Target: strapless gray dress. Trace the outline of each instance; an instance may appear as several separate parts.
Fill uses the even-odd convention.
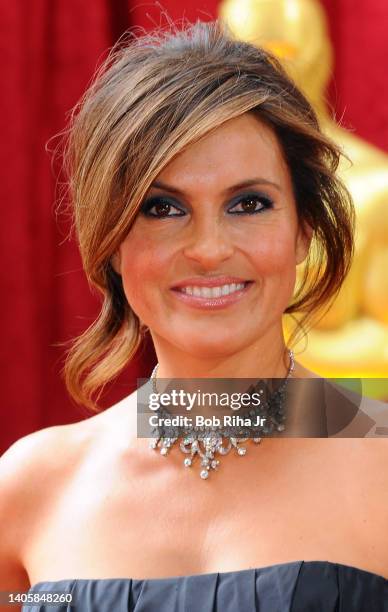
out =
[[[31,587],[29,593],[64,592],[72,594],[72,603],[49,605],[43,603],[23,605],[22,612],[70,612],[74,610],[78,612],[367,612],[388,612],[388,580],[376,574],[353,567],[326,561],[295,561],[254,569],[154,579],[115,578],[111,579],[70,579],[37,583]]]

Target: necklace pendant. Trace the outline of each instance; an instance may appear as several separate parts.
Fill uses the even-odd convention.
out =
[[[250,438],[226,438],[219,434],[196,438],[192,434],[184,437],[180,444],[181,451],[191,456],[184,458],[183,465],[188,468],[191,467],[197,454],[201,459],[201,469],[199,473],[201,479],[205,480],[209,478],[212,470],[217,471],[221,461],[215,457],[216,452],[222,455],[228,454],[232,448],[235,448],[238,455],[244,457],[248,449],[244,446],[240,446],[241,442],[245,442]],[[159,436],[156,440],[152,440],[149,447],[155,450],[160,446],[160,454],[166,456],[171,448],[178,439]],[[257,443],[261,442],[261,437],[252,439]],[[228,441],[224,446],[224,440]]]
[[[257,445],[262,439],[261,435],[270,434],[284,431],[286,416],[284,412],[285,388],[294,368],[293,352],[289,349],[290,364],[288,372],[281,385],[265,403],[261,406],[260,410],[251,410],[249,414],[254,418],[258,416],[264,417],[265,425],[249,430],[248,437],[233,437],[231,430],[223,430],[223,433],[212,431],[203,427],[195,428],[185,431],[183,437],[177,433],[176,429],[161,430],[157,428],[152,431],[157,432],[156,437],[148,445],[156,451],[159,447],[161,456],[167,456],[171,447],[179,440],[179,448],[186,456],[183,461],[184,468],[191,468],[198,454],[199,455],[201,468],[199,475],[202,480],[207,480],[212,472],[217,470],[221,461],[215,457],[217,453],[222,456],[228,454],[234,447],[238,456],[246,456],[247,448],[241,444],[250,439]],[[157,365],[151,375],[153,391],[157,393],[156,383]],[[160,409],[160,414],[170,415],[165,409]],[[239,430],[239,435],[247,435],[246,430]],[[250,391],[254,392],[256,387],[251,387]],[[212,426],[211,430],[216,429]]]

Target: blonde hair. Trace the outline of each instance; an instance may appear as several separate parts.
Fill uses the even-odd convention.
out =
[[[114,47],[72,115],[65,152],[75,227],[86,276],[90,284],[102,293],[103,301],[99,316],[85,332],[75,340],[67,356],[64,373],[68,391],[77,402],[98,410],[93,394],[116,376],[134,356],[143,338],[140,322],[126,300],[120,276],[112,269],[111,258],[129,231],[150,184],[168,163],[186,147],[230,119],[250,111],[273,129],[281,144],[292,178],[299,218],[313,226],[315,238],[314,274],[309,273],[308,266],[294,298],[286,312],[305,312],[305,320],[337,293],[350,266],[353,244],[353,211],[349,194],[335,175],[341,151],[321,133],[314,110],[274,57],[262,49],[234,39],[219,21],[208,23],[197,22],[178,29],[172,28],[137,38],[130,34],[130,41]]]

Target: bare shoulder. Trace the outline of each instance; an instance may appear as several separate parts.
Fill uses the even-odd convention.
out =
[[[30,460],[38,461],[42,460],[56,448],[58,443],[62,443],[69,439],[70,431],[74,431],[74,424],[66,425],[53,426],[42,429],[29,434],[19,439],[11,445],[7,451],[2,456],[0,460],[0,470],[2,475],[9,475],[15,470],[19,470],[25,468],[28,470],[32,468]],[[55,453],[52,459],[56,457]]]
[[[94,465],[96,458],[107,463],[112,460],[111,455],[117,455],[126,442],[131,439],[136,440],[136,394],[132,394],[109,409],[73,424],[48,427],[25,436],[16,441],[0,458],[0,590],[27,590],[29,586],[29,576],[27,572],[29,553],[40,533],[46,517],[54,517],[57,508],[61,506],[62,500],[77,479],[85,465]]]
[[[44,497],[47,501],[47,494],[50,490],[54,494],[57,485],[66,472],[70,470],[81,453],[87,439],[87,428],[81,423],[49,427],[32,433],[17,440],[2,456],[0,460],[0,486],[2,493],[0,504],[0,517],[10,518],[11,512],[13,516],[17,515],[17,509],[23,506],[23,523],[29,514],[33,514],[36,508],[37,500],[42,498],[41,493],[45,491]]]
[[[2,491],[7,490],[12,497],[19,493],[25,495],[26,491],[32,492],[37,488],[45,487],[49,482],[51,487],[54,479],[60,483],[61,477],[75,470],[91,449],[103,436],[107,437],[115,432],[125,429],[132,436],[136,436],[136,392],[113,406],[81,421],[71,424],[48,427],[32,433],[16,441],[0,458],[0,481]]]
[[[15,532],[28,530],[30,520],[39,513],[41,503],[49,504],[63,485],[66,479],[74,473],[93,442],[94,438],[98,435],[98,422],[96,416],[76,423],[48,427],[22,437],[12,444],[0,459],[0,488],[2,492],[0,503],[0,521],[7,521],[9,537],[15,542]]]
[[[356,516],[361,513],[363,523],[369,528],[364,531],[369,546],[371,542],[380,542],[384,552],[387,571],[388,576],[388,542],[385,535],[388,522],[388,438],[383,439],[369,438],[343,438],[327,441],[333,443],[338,448],[337,477],[341,474],[343,485],[343,489],[349,499],[355,499],[354,512]]]
[[[27,493],[32,503],[42,490],[46,490],[45,500],[49,490],[54,492],[61,485],[66,477],[70,477],[96,445],[105,437],[126,427],[132,435],[136,437],[136,394],[132,394],[108,409],[76,423],[49,427],[34,432],[17,440],[0,458],[0,487],[3,494],[1,498],[9,503],[14,502],[20,497],[25,498]]]
[[[65,465],[76,455],[75,435],[73,426],[59,426],[46,428],[23,437],[15,442],[0,458],[0,534],[0,590],[27,590],[29,586],[29,579],[23,563],[23,551],[27,544],[31,526],[38,518],[42,503],[50,504],[66,469]]]
[[[37,474],[36,469],[42,468],[46,476],[68,458],[68,454],[78,448],[82,448],[82,442],[86,442],[88,435],[88,419],[73,424],[53,426],[42,429],[27,435],[14,442],[2,456],[0,460],[0,477],[7,480],[11,484],[16,481],[27,480]]]

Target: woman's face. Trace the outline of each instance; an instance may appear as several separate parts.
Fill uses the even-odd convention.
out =
[[[306,256],[309,240],[299,228],[290,175],[277,139],[272,131],[251,114],[245,114],[224,124],[189,147],[166,166],[154,182],[128,235],[121,245],[113,265],[122,276],[125,293],[130,306],[144,324],[149,327],[156,347],[163,342],[198,357],[219,357],[232,354],[256,342],[263,336],[280,338],[282,314],[291,300],[295,282],[296,267]]]

